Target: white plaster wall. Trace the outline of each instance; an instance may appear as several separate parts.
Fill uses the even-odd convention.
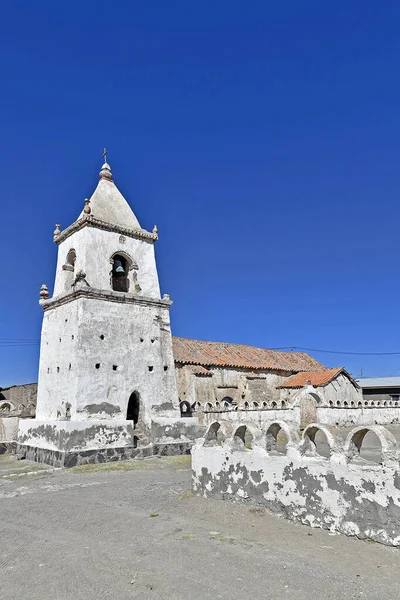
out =
[[[343,457],[329,460],[321,457],[302,456],[295,448],[291,447],[286,455],[271,455],[262,447],[257,446],[250,450],[243,446],[239,448],[228,443],[206,447],[200,439],[192,449],[193,489],[203,495],[249,501],[268,506],[283,513],[290,518],[315,527],[320,527],[396,546],[400,546],[400,473],[398,463],[387,466],[353,462],[347,464]]]
[[[355,402],[355,405],[362,400],[362,391],[360,388],[356,388],[344,374],[340,374],[337,378],[326,386],[317,389],[317,394],[321,390],[323,393],[323,397],[326,404],[332,401],[334,404],[338,401],[342,403],[346,401],[350,405],[351,402]]]
[[[258,427],[266,433],[266,427],[275,422],[283,421],[291,424],[297,429],[300,425],[300,409],[296,406],[295,408],[272,410],[245,410],[232,411],[228,410],[217,412],[206,412],[198,414],[199,423],[208,427],[210,425],[215,422],[223,423],[229,431],[233,432],[236,427],[244,423],[254,425]]]
[[[178,402],[169,318],[169,305],[128,304],[81,297],[71,302],[46,311],[43,322],[37,407],[37,420],[65,420],[67,402],[71,404],[71,420],[104,419],[125,420],[129,397],[134,390],[139,393],[141,404],[141,417],[149,427],[151,412],[163,411],[166,416],[178,416]],[[107,405],[104,411],[100,408],[103,403]]]
[[[210,368],[211,377],[198,376],[192,373],[188,365],[177,367],[177,373],[179,396],[181,400],[187,400],[191,405],[199,401],[203,408],[208,401],[215,407],[215,402],[219,402],[226,396],[230,396],[241,407],[247,401],[251,406],[253,402],[264,403],[281,402],[284,398],[277,386],[291,374],[286,372],[266,371],[260,372],[261,379],[248,379],[249,370],[230,368]]]
[[[193,374],[190,370],[188,366],[175,366],[175,369],[177,384],[179,399],[180,401],[187,400],[191,405],[195,403],[196,399],[195,386],[195,378]]]
[[[36,414],[36,419],[62,420],[66,418],[67,404],[71,404],[71,411],[74,407],[77,391],[80,360],[78,351],[80,347],[79,326],[81,310],[81,305],[77,301],[62,305],[54,309],[45,311],[43,317],[41,337],[39,369]]]
[[[76,253],[76,258],[74,274],[81,270],[85,271],[87,281],[91,287],[103,290],[112,290],[110,273],[112,268],[110,261],[111,256],[117,252],[127,253],[138,264],[137,280],[141,288],[140,295],[147,297],[160,298],[160,292],[154,252],[154,243],[124,236],[125,242],[121,243],[119,233],[102,230],[91,227],[83,227],[58,245],[58,256],[53,298],[70,290],[70,285],[66,285],[67,280],[69,283],[71,272],[62,270],[62,265],[65,264],[68,253],[73,248]],[[129,274],[131,284],[129,292],[134,294],[134,287],[132,278],[133,270]]]
[[[365,407],[345,409],[347,408],[337,408],[317,407],[318,422],[323,424],[343,426],[358,425],[388,424],[400,422],[400,408],[389,407],[371,408],[363,408]]]
[[[353,401],[357,407],[358,401],[362,401],[362,391],[354,386],[348,378],[341,373],[335,380],[324,386],[314,388],[312,387],[306,388],[313,391],[321,400],[321,405],[326,406],[332,401],[335,406],[339,401],[341,405],[346,401],[350,405]],[[303,392],[305,388],[300,389],[280,388],[280,399],[290,402],[295,402],[297,396]]]
[[[133,445],[133,435],[132,422],[124,420],[116,421],[93,420],[89,422],[65,421],[50,422],[36,420],[20,420],[18,436],[18,441],[23,444],[40,448],[58,451],[81,451],[123,447]]]
[[[19,417],[0,417],[0,442],[11,442],[17,440]]]

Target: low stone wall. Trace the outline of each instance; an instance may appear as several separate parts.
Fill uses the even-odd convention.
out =
[[[379,406],[369,403],[366,405],[364,406],[349,408],[345,406],[339,407],[318,407],[317,412],[318,422],[340,426],[359,425],[373,425],[377,424],[381,425],[396,424],[400,423],[400,408],[396,406],[384,406],[383,404]]]
[[[363,403],[358,406],[350,406],[349,402],[342,403],[338,406],[316,406],[314,418],[320,423],[340,427],[348,427],[360,425],[387,425],[400,423],[400,407],[394,405],[390,406],[378,405],[374,403]],[[300,427],[301,421],[301,408],[297,405],[291,406],[287,404],[283,407],[252,407],[228,407],[217,409],[213,408],[197,413],[200,423],[206,425],[210,424],[215,420],[221,420],[233,422],[237,422],[244,419],[248,422],[261,426],[265,423],[276,420],[294,423]]]
[[[260,429],[246,423],[230,429],[215,421],[209,428],[204,438],[197,441],[192,450],[193,487],[195,491],[203,495],[244,501],[265,506],[290,518],[312,526],[324,528],[394,546],[400,546],[400,483],[399,448],[392,433],[380,426],[354,428],[346,436],[339,430],[314,424],[307,427],[300,438],[295,427],[283,422],[270,424]],[[381,464],[372,463],[360,458],[360,452],[365,437],[370,430],[375,434],[381,445]],[[318,455],[316,440],[321,435],[325,436],[329,457]],[[284,433],[287,441],[284,453],[277,451],[280,436]]]

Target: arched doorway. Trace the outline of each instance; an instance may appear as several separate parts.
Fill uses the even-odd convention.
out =
[[[139,410],[140,404],[139,395],[137,392],[133,392],[130,396],[127,409],[127,420],[132,420],[134,423],[134,427],[138,423],[139,417]]]

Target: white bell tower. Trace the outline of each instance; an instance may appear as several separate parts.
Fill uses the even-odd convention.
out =
[[[170,300],[167,294],[161,299],[153,245],[158,238],[157,226],[150,232],[142,229],[134,213],[114,183],[109,163],[105,162],[101,169],[98,185],[75,222],[62,231],[56,226],[54,241],[59,247],[53,298],[49,298],[46,286],[42,286],[40,303],[44,311],[41,341],[36,421],[20,422],[19,443],[27,449],[27,456],[55,464],[85,462],[84,458],[98,451],[125,453],[127,447],[136,448],[138,442],[149,443],[155,423],[180,420],[169,317]],[[45,451],[53,452],[50,460]],[[59,461],[54,453],[62,454]]]

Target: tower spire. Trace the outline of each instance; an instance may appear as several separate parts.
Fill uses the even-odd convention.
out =
[[[106,158],[108,152],[106,148],[105,147],[102,155],[104,159],[104,163],[101,169],[100,174],[100,179],[112,180],[112,175],[110,166],[107,162]]]

